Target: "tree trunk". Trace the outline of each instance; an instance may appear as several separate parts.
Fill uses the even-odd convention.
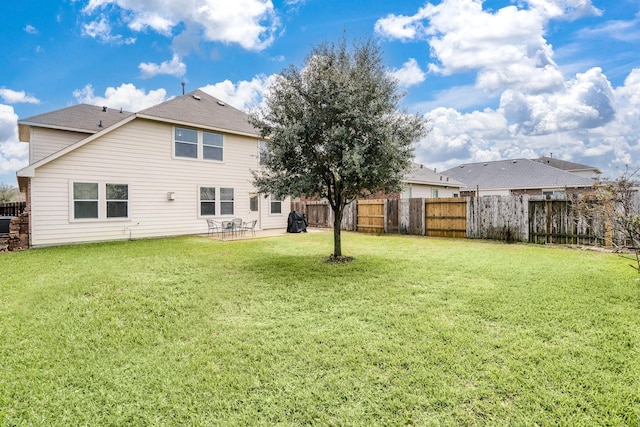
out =
[[[341,244],[341,226],[344,209],[345,208],[340,205],[334,209],[334,254],[333,252],[334,257],[342,257]]]

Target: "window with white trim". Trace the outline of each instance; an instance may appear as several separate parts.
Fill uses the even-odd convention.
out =
[[[203,138],[203,158],[206,160],[210,160],[223,161],[223,135],[218,133],[204,131],[202,132]]]
[[[124,184],[112,184],[106,183],[106,218],[128,218],[128,185]]]
[[[282,214],[282,200],[273,198],[271,198],[270,203],[270,214]]]
[[[438,198],[438,189],[432,189],[431,192],[431,197],[434,198]]]
[[[174,157],[178,158],[197,159],[204,160],[223,161],[224,157],[224,149],[223,134],[214,132],[180,127],[174,127]]]
[[[255,193],[249,193],[249,198],[250,212],[258,212],[259,210],[259,198],[257,194]]]
[[[175,127],[174,133],[175,147],[175,157],[182,157],[198,159],[198,131],[194,129]]]
[[[265,165],[267,161],[267,154],[268,156],[267,149],[267,145],[266,141],[259,141],[259,165]]]
[[[99,219],[99,187],[97,183],[73,182],[73,202],[74,210],[73,219]]]
[[[215,204],[216,198],[215,191],[215,187],[200,187],[200,216],[212,216],[216,214],[216,208]]]
[[[221,215],[234,215],[234,188],[220,188],[220,211]]]
[[[129,185],[120,183],[90,182],[82,182],[70,182],[70,220],[110,220],[127,219],[129,216]]]

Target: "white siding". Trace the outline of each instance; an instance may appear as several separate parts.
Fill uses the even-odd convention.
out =
[[[460,195],[460,189],[452,187],[443,187],[426,185],[418,184],[411,184],[411,198],[432,198],[432,190],[434,189],[438,190],[438,198],[447,198],[454,197],[454,193]]]
[[[83,133],[59,130],[35,127],[31,127],[30,143],[30,163],[34,163],[90,135]]]
[[[32,246],[69,243],[207,233],[206,221],[199,216],[199,186],[217,187],[219,203],[219,187],[234,188],[234,215],[226,217],[217,215],[219,220],[237,217],[249,219],[249,193],[253,191],[251,169],[257,169],[257,139],[224,134],[224,162],[173,158],[173,126],[162,123],[137,119],[37,169],[32,182]],[[72,219],[72,204],[70,186],[72,182],[90,182],[128,184],[129,196],[129,215],[128,219],[92,220],[77,221]],[[283,213],[277,216],[269,215],[268,202],[261,197],[261,217],[258,225],[263,229],[285,228],[290,206],[288,198],[283,204]],[[174,192],[174,201],[167,200],[167,192]]]

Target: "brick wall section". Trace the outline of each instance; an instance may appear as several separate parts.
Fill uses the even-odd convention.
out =
[[[8,238],[8,251],[17,251],[27,249],[29,248],[29,214],[26,212],[11,220]]]

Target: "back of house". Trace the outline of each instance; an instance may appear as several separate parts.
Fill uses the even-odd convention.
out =
[[[290,208],[290,201],[273,199],[268,195],[258,194],[252,183],[252,171],[260,168],[259,157],[260,136],[250,124],[246,114],[201,91],[197,90],[135,113],[100,106],[78,105],[32,117],[19,121],[20,140],[29,143],[30,165],[17,172],[21,191],[26,192],[30,225],[30,245],[35,246],[207,233],[206,219],[224,220],[234,218],[257,221],[257,229],[285,228]]]

